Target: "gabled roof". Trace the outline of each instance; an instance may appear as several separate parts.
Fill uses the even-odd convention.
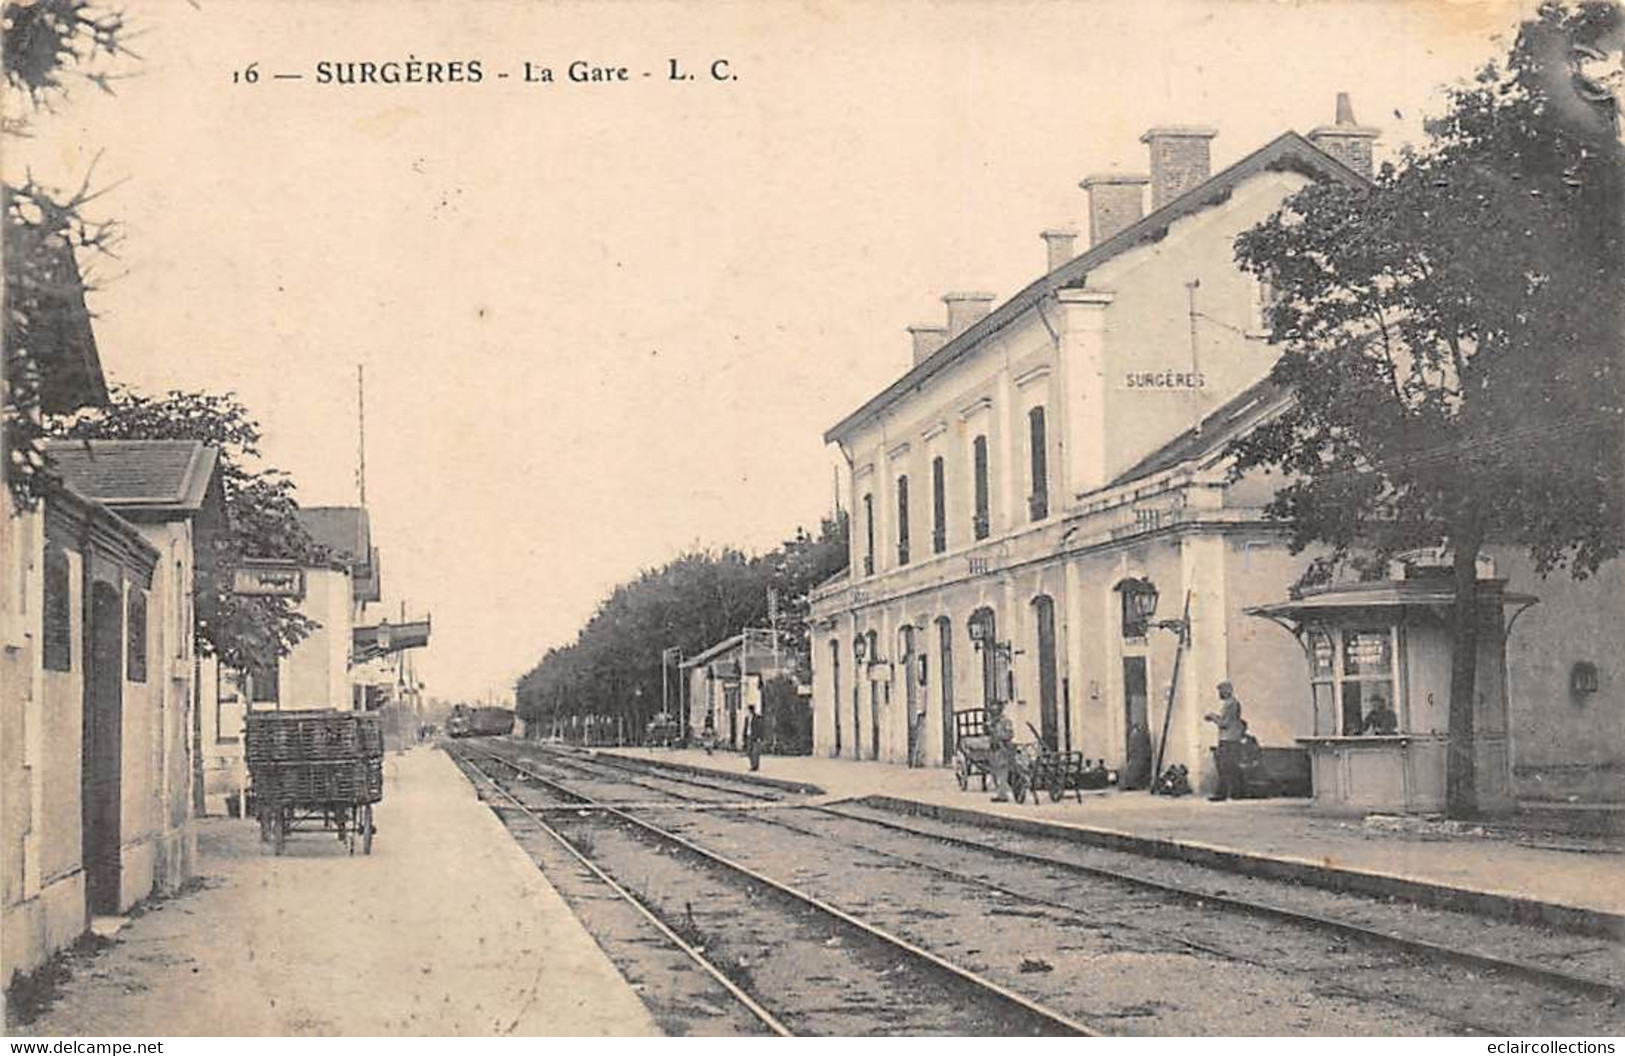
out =
[[[40,369],[40,403],[42,411],[53,414],[69,413],[85,406],[105,406],[110,400],[84,295],[84,283],[72,248],[64,238],[50,235],[29,254],[36,263],[29,289],[13,291],[11,300],[32,300],[28,313],[29,325],[25,339]],[[8,247],[8,251],[31,252],[26,248]]]
[[[834,443],[865,419],[901,399],[961,359],[985,339],[1017,320],[1025,311],[1059,289],[1084,286],[1089,273],[1132,248],[1163,239],[1172,223],[1226,200],[1243,181],[1264,172],[1286,170],[1357,185],[1368,182],[1362,175],[1318,148],[1301,135],[1290,130],[1076,258],[1027,286],[824,433],[825,443]]]
[[[744,636],[740,634],[725,639],[693,657],[685,658],[678,667],[685,669],[696,667],[709,662],[715,658],[733,649],[737,649],[742,647]]]
[[[325,549],[339,562],[354,566],[368,564],[371,555],[370,526],[367,512],[363,507],[300,507],[296,516],[314,542]]]
[[[328,507],[301,507],[297,512],[298,519],[316,544],[328,551],[333,561],[348,568],[352,577],[352,592],[355,600],[365,602],[379,601],[381,597],[381,576],[377,549],[371,545],[369,513],[362,507],[332,506]]]
[[[218,450],[194,440],[92,440],[60,439],[47,441],[45,448],[52,469],[72,488],[127,517],[187,517],[198,513],[210,496],[211,484],[218,488],[215,478]]]
[[[1202,419],[1200,423],[1168,441],[1119,474],[1108,486],[1114,487],[1168,470],[1186,462],[1219,452],[1233,440],[1290,399],[1289,391],[1266,375]]]

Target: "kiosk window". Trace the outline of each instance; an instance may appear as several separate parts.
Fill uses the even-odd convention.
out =
[[[1306,636],[1310,663],[1314,734],[1320,736],[1386,735],[1400,733],[1395,672],[1395,629],[1390,626],[1359,626],[1344,628],[1322,628],[1309,630]]]
[[[1397,732],[1397,720],[1389,717],[1395,715],[1393,631],[1391,627],[1349,628],[1343,632],[1341,702],[1342,732],[1346,737],[1368,732],[1385,733]]]

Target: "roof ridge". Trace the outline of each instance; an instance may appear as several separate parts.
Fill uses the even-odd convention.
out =
[[[1205,198],[1223,185],[1235,183],[1263,169],[1279,155],[1291,150],[1307,152],[1306,160],[1327,169],[1329,176],[1351,183],[1370,183],[1365,177],[1315,145],[1299,132],[1288,129],[1177,197],[1082,254],[1035,279],[925,359],[908,370],[825,432],[825,443],[837,442],[837,437],[858,420],[893,403],[954,362],[968,350],[1013,321],[1045,295],[1087,279],[1088,273],[1151,236],[1160,240],[1170,225],[1204,205]]]

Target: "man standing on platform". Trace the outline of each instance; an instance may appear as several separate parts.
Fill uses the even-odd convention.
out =
[[[744,738],[746,749],[748,753],[751,771],[758,771],[760,762],[761,718],[756,704],[752,703],[747,711],[744,728]]]
[[[992,798],[992,802],[1008,802],[1011,790],[1009,774],[1013,761],[1014,730],[1012,722],[1005,716],[1003,701],[993,700],[986,704],[985,732],[989,746],[989,768],[995,781],[995,794]]]
[[[1218,801],[1241,797],[1243,791],[1240,752],[1248,727],[1242,716],[1241,702],[1235,696],[1230,681],[1218,683],[1217,689],[1221,704],[1220,712],[1205,715],[1204,720],[1218,725],[1218,744],[1215,750],[1215,759],[1218,771],[1218,787],[1209,800]]]

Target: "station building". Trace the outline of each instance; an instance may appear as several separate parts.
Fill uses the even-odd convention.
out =
[[[1086,178],[1088,246],[1069,227],[1044,231],[1044,274],[1001,305],[988,293],[949,293],[945,322],[911,327],[913,361],[907,372],[825,433],[846,459],[852,525],[849,567],[812,592],[815,753],[904,763],[916,739],[928,764],[948,765],[954,750],[954,711],[1006,700],[1019,737],[1123,766],[1131,726],[1145,724],[1164,765],[1184,764],[1197,788],[1212,787],[1215,684],[1233,681],[1252,733],[1265,745],[1290,746],[1317,733],[1305,647],[1282,629],[1247,613],[1286,598],[1307,564],[1263,513],[1275,487],[1264,473],[1231,481],[1227,443],[1285,406],[1290,397],[1267,378],[1277,354],[1263,327],[1271,290],[1235,266],[1233,242],[1310,181],[1367,182],[1377,130],[1356,124],[1346,97],[1339,97],[1336,122],[1303,135],[1287,131],[1219,172],[1209,171],[1213,129],[1178,125],[1146,131],[1147,173]],[[1568,672],[1519,670],[1535,649],[1595,653],[1594,628],[1618,624],[1621,594],[1596,583],[1565,585],[1564,610],[1524,616],[1507,645],[1513,733],[1560,729],[1536,742],[1545,768],[1556,766],[1601,724],[1606,700],[1573,701]],[[1625,750],[1614,702],[1615,730],[1594,744],[1582,785],[1607,788]],[[1443,711],[1418,700],[1413,722],[1439,724]],[[1517,635],[1543,618],[1542,645],[1523,646]],[[1511,553],[1517,589],[1542,593]],[[1405,657],[1391,649],[1380,658],[1393,682]],[[1575,715],[1543,716],[1554,695]],[[1608,693],[1620,694],[1618,673],[1599,676]]]
[[[718,745],[737,750],[742,748],[746,712],[763,706],[763,685],[776,676],[793,674],[793,658],[775,647],[775,635],[769,630],[747,629],[740,634],[732,636],[681,662],[679,668],[685,681],[687,736],[693,743],[700,743],[709,736]]]

